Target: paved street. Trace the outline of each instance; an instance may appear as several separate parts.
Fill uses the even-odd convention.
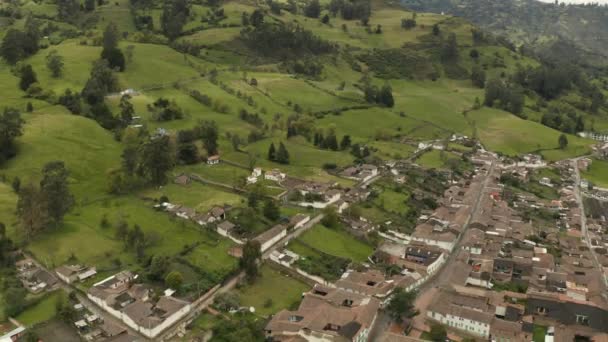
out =
[[[608,294],[606,294],[606,289],[608,289],[608,279],[604,274],[602,265],[601,265],[593,248],[592,247],[591,241],[587,227],[587,219],[585,213],[584,203],[583,196],[580,186],[581,180],[580,171],[578,167],[577,163],[580,158],[576,158],[572,160],[573,167],[575,171],[575,182],[574,191],[576,199],[581,210],[581,231],[583,235],[584,240],[588,247],[592,256],[593,262],[596,268],[598,268],[602,277],[604,285],[604,291],[602,291],[604,298],[608,299]]]

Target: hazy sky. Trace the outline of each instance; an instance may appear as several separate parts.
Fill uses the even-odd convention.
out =
[[[608,0],[559,0],[560,4],[561,2],[578,4],[591,3],[595,3],[608,4]],[[538,0],[544,2],[548,2],[552,3],[555,1],[553,0]]]

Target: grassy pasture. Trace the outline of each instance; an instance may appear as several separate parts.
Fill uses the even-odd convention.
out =
[[[608,162],[596,159],[595,158],[587,171],[582,173],[583,177],[599,187],[608,188]]]
[[[254,284],[245,286],[237,291],[240,297],[241,305],[255,307],[257,315],[267,316],[271,315],[283,309],[287,309],[297,304],[301,299],[302,294],[311,288],[307,285],[266,265],[263,265],[260,270],[260,276]]]
[[[185,186],[171,183],[164,186],[160,189],[149,189],[142,192],[140,195],[151,198],[159,198],[164,195],[168,197],[171,202],[189,207],[204,213],[214,206],[227,204],[232,205],[240,204],[244,198],[236,194],[225,191],[218,188],[192,181],[189,185]]]
[[[53,108],[41,110],[33,114],[25,116],[24,135],[17,139],[19,154],[5,164],[6,168],[3,172],[9,177],[19,176],[24,184],[29,180],[37,181],[40,172],[45,163],[56,160],[63,160],[70,172],[70,184],[73,192],[78,200],[85,201],[104,196],[106,185],[106,172],[120,165],[119,157],[120,153],[119,144],[112,138],[111,133],[105,130],[92,120],[79,116],[68,114],[48,114]],[[63,107],[55,107],[64,111]]]
[[[64,291],[58,290],[50,294],[47,294],[42,300],[34,305],[28,308],[16,317],[17,322],[18,321],[25,326],[29,326],[49,320],[56,315],[56,303],[59,299],[61,295],[65,301],[65,296]]]
[[[325,253],[353,260],[353,261],[362,262],[366,261],[368,256],[372,254],[374,248],[356,239],[343,230],[339,230],[329,229],[321,225],[318,225],[301,235],[299,239]]]
[[[470,120],[474,121],[477,128],[479,138],[486,148],[509,155],[513,155],[537,151],[541,149],[541,153],[547,160],[558,160],[588,153],[591,141],[570,135],[568,136],[569,144],[567,148],[563,150],[558,149],[558,137],[562,133],[537,123],[521,119],[508,113],[498,110],[485,107],[474,112],[470,112],[468,116]]]

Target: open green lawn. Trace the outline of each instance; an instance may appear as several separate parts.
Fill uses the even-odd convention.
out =
[[[20,176],[23,185],[30,180],[37,181],[42,167],[49,161],[61,160],[65,162],[70,174],[70,184],[78,202],[91,200],[105,196],[105,190],[107,186],[107,172],[119,166],[121,149],[110,133],[91,120],[83,117],[69,114],[52,113],[53,107],[25,116],[24,135],[17,139],[19,151],[18,155],[6,163],[3,172],[10,180],[15,176]]]
[[[342,230],[336,229],[329,229],[321,225],[316,225],[314,228],[307,231],[299,237],[302,241],[316,248],[325,253],[344,258],[348,258],[354,261],[361,262],[366,261],[368,257],[372,254],[373,250],[371,246],[356,239],[348,233]]]
[[[15,318],[18,321],[25,326],[29,326],[49,320],[56,315],[56,304],[60,296],[66,297],[64,292],[60,290],[56,290],[54,293],[46,294],[44,298],[34,305],[29,307]]]
[[[386,141],[375,141],[370,144],[375,151],[375,155],[385,160],[402,159],[406,159],[415,152],[416,148],[413,146],[401,143]]]
[[[176,169],[174,173],[179,173],[184,172],[190,174],[196,174],[208,180],[234,186],[238,185],[242,185],[243,181],[250,173],[248,170],[230,165],[225,163],[221,163],[216,165],[209,165],[205,163],[183,166]]]
[[[208,243],[201,244],[184,257],[194,265],[201,268],[206,271],[223,276],[227,274],[235,268],[238,264],[238,260],[227,253],[230,248],[234,245],[229,239],[221,239]]]
[[[320,127],[335,127],[339,139],[346,134],[350,135],[354,141],[363,141],[374,140],[378,138],[389,138],[393,136],[406,133],[424,124],[424,123],[407,116],[400,116],[399,112],[390,110],[385,108],[375,108],[352,110],[343,112],[338,115],[327,115],[322,119],[317,121]]]
[[[224,204],[233,205],[238,205],[244,200],[242,196],[221,189],[213,186],[207,185],[192,181],[190,184],[185,186],[172,183],[162,187],[161,189],[151,189],[141,192],[142,196],[157,199],[164,195],[168,197],[170,202],[186,206],[194,209],[198,212],[205,213],[214,206],[223,206]]]
[[[582,173],[582,177],[588,180],[599,187],[608,188],[608,162],[602,160],[594,159],[588,170],[588,171]]]
[[[200,242],[207,244],[199,248],[204,253],[211,251],[211,255],[224,256],[232,245],[229,241],[188,221],[172,217],[167,213],[154,211],[151,202],[145,202],[133,196],[126,196],[101,201],[82,207],[76,207],[65,219],[65,224],[60,229],[42,235],[30,244],[28,248],[39,260],[52,266],[57,266],[65,262],[73,254],[81,263],[105,266],[110,265],[113,260],[117,258],[121,260],[124,265],[133,265],[135,255],[133,250],[125,250],[123,242],[116,239],[116,224],[121,219],[126,220],[130,227],[137,223],[149,239],[153,240],[145,251],[151,255],[175,255],[183,250],[184,246]],[[204,269],[208,265],[213,272],[224,265],[229,269],[233,263],[219,257],[211,263],[201,263],[200,267]],[[99,223],[105,215],[111,226],[105,228]]]
[[[565,150],[558,149],[558,137],[562,133],[535,122],[521,119],[511,114],[498,110],[485,107],[479,110],[469,113],[468,117],[475,122],[479,138],[486,148],[509,155],[516,155],[541,150],[541,154],[548,160],[557,160],[585,154],[589,152],[592,141],[574,136],[568,135],[569,145]]]
[[[425,168],[429,168],[429,169],[433,168],[437,169],[442,168],[445,164],[443,159],[442,161],[442,151],[433,149],[423,154],[418,158],[417,157],[416,163]],[[444,155],[448,154],[444,151]]]
[[[248,146],[246,150],[256,156],[256,165],[265,169],[269,169],[278,168],[291,176],[321,181],[343,181],[338,178],[330,175],[322,169],[325,163],[334,163],[339,167],[351,165],[354,158],[347,151],[332,151],[319,149],[313,146],[304,139],[298,137],[287,140],[285,139],[264,139]],[[273,142],[277,148],[281,141],[284,143],[290,155],[290,165],[284,165],[268,161],[267,154],[271,142]],[[244,165],[248,165],[248,158],[247,154],[236,152],[231,152],[224,158]],[[352,180],[344,183],[352,183]]]
[[[242,306],[253,306],[258,315],[267,316],[271,315],[283,309],[287,309],[292,307],[300,301],[302,294],[311,288],[307,285],[287,275],[282,273],[267,265],[263,265],[260,269],[260,277],[251,285],[247,285],[239,290],[238,292]]]
[[[31,64],[38,77],[38,81],[43,89],[48,89],[52,90],[59,95],[69,88],[74,92],[80,92],[84,86],[88,78],[94,61],[99,58],[102,48],[97,46],[80,45],[77,40],[72,39],[50,47],[47,49],[41,50],[35,55],[29,58],[27,62]],[[57,51],[57,54],[64,58],[64,62],[65,66],[59,78],[53,78],[49,70],[46,66],[46,57],[49,52],[54,50]]]
[[[409,198],[409,194],[402,193],[389,189],[383,189],[382,191],[376,199],[374,199],[375,204],[383,208],[387,211],[402,214],[408,211],[410,209],[406,203]]]

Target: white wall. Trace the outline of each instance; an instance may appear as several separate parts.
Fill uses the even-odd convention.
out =
[[[274,245],[277,242],[287,235],[286,229],[283,229],[281,232],[271,239],[265,242],[265,243],[261,245],[261,251],[264,252]]]
[[[455,316],[448,314],[444,315],[440,313],[428,310],[427,313],[427,317],[440,322],[453,328],[465,331],[470,334],[488,338],[490,334],[490,325],[485,323],[472,320],[465,318]]]

